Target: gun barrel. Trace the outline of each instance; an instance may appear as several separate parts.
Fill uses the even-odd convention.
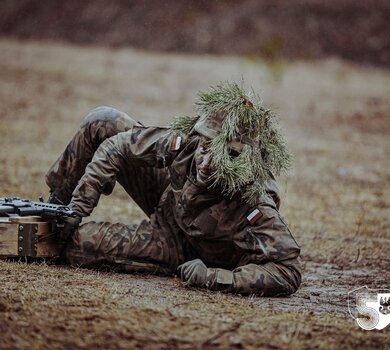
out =
[[[17,214],[19,214],[21,216],[31,216],[38,215],[42,214],[43,210],[41,208],[37,208],[34,206],[27,206],[25,207],[21,207],[17,208]]]
[[[1,205],[0,206],[0,214],[8,214],[13,213],[15,212],[15,208],[13,206]]]

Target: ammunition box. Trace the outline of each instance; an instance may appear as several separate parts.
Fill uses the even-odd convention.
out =
[[[60,253],[60,245],[57,240],[54,230],[53,224],[39,217],[0,217],[0,259],[12,257],[41,257],[45,258],[58,257]]]

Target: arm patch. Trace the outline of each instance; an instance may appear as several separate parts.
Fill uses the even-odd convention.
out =
[[[179,150],[181,145],[182,139],[180,136],[177,137],[172,140],[171,147],[170,151],[171,149],[171,151],[175,151]]]
[[[260,210],[256,208],[251,212],[250,212],[246,218],[252,226],[258,219],[260,219],[263,215]]]

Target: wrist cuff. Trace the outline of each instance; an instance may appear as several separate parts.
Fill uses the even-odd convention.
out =
[[[229,270],[217,268],[208,268],[207,271],[207,279],[206,286],[208,289],[217,290],[227,290],[231,288],[233,284],[233,272]]]

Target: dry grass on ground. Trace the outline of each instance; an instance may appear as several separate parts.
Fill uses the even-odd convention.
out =
[[[192,56],[144,53],[127,49],[111,50],[28,42],[19,42],[2,39],[0,43],[2,58],[0,65],[0,162],[1,166],[0,191],[2,196],[15,195],[34,199],[48,191],[44,183],[45,171],[55,159],[89,110],[103,104],[115,106],[146,124],[166,124],[173,115],[193,113],[192,105],[195,92],[221,80],[243,78],[262,94],[265,103],[278,111],[296,159],[294,173],[280,180],[284,199],[281,210],[301,245],[305,269],[302,288],[292,297],[280,299],[237,296],[185,289],[177,279],[98,272],[36,263],[0,262],[0,349],[120,348],[273,348],[384,348],[389,341],[388,330],[363,332],[348,314],[347,295],[349,290],[364,285],[374,288],[390,287],[388,246],[390,242],[390,170],[389,151],[390,73],[385,70],[348,65],[335,59],[314,63],[272,64],[232,57]],[[142,219],[142,214],[118,187],[112,196],[102,199],[92,218],[130,223]]]

